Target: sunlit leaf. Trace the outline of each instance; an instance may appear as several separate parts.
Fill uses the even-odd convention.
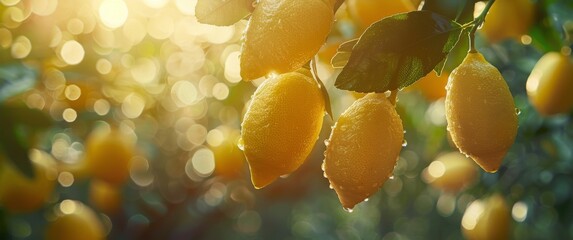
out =
[[[12,64],[0,66],[0,103],[7,99],[11,97],[26,91],[33,87],[36,83],[36,73],[34,70],[27,67],[21,64]]]
[[[371,25],[365,32],[354,47],[349,60],[335,82],[335,86],[341,89],[362,92],[383,92],[405,87],[413,83],[434,69],[437,64],[443,60],[457,42],[462,29],[461,25],[438,14],[428,11],[415,11],[407,13],[394,15],[383,19]]]
[[[350,57],[353,48],[356,44],[358,41],[358,39],[354,39],[343,43],[338,47],[337,52],[331,60],[331,65],[335,68],[343,68],[347,63]]]
[[[202,23],[220,26],[228,26],[233,24],[239,21],[247,16],[252,12],[253,8],[253,4],[254,0],[198,0],[195,10],[196,16],[199,22]]]

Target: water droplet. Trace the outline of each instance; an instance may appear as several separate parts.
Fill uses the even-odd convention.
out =
[[[325,171],[325,163],[323,160],[323,163],[321,165],[321,170],[324,171]]]
[[[388,178],[391,180],[395,179],[395,176],[393,175]]]
[[[519,108],[515,108],[516,115],[520,116],[519,115],[521,114],[521,110]]]
[[[330,143],[330,140],[326,139],[324,142],[325,146],[328,147]]]
[[[334,188],[332,184],[329,184],[329,188],[331,189],[335,189]]]
[[[363,202],[368,202],[369,200],[369,198],[367,198],[363,200],[365,201]]]
[[[404,139],[402,143],[402,147],[406,147],[408,144],[406,140]]]
[[[353,209],[351,208],[347,208],[343,207],[343,210],[349,213],[352,213],[353,211]]]
[[[244,140],[241,138],[239,138],[237,145],[237,146],[240,150],[244,151]]]
[[[408,132],[405,130],[403,130],[403,133],[406,134]]]
[[[328,178],[327,174],[325,173],[327,172],[323,172],[323,176],[324,178]]]

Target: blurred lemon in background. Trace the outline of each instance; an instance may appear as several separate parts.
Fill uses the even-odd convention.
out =
[[[531,103],[540,114],[547,116],[564,113],[568,113],[573,107],[573,62],[570,57],[556,52],[545,53],[537,62],[527,80],[526,86],[527,94]]]

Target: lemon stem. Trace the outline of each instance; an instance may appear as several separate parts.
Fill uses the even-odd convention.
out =
[[[477,51],[475,47],[475,33],[480,25],[482,25],[489,10],[495,1],[496,0],[489,0],[484,9],[480,15],[474,19],[474,24],[469,33],[470,48],[469,51],[471,53],[476,53]]]
[[[392,90],[389,97],[388,98],[391,103],[395,106],[397,101],[397,97],[398,91],[396,88],[396,90]]]

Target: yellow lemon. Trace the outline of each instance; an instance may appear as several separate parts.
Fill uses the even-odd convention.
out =
[[[100,180],[95,179],[91,181],[90,186],[89,194],[90,202],[98,209],[104,213],[111,215],[118,213],[122,206],[122,197],[121,188],[119,187]]]
[[[310,72],[306,71],[307,75],[300,72],[287,73],[266,80],[255,92],[242,122],[241,143],[251,171],[251,178],[254,186],[258,189],[268,185],[281,175],[289,174],[297,169],[305,160],[311,151],[318,137],[322,125],[325,106],[321,91],[317,83],[309,76]]]
[[[529,27],[533,24],[535,11],[533,2],[530,0],[497,0],[491,7],[486,18],[483,26],[480,30],[488,40],[493,43],[510,38],[515,38],[519,39],[520,37],[528,32]]]
[[[555,52],[551,52],[546,54],[537,62],[528,79],[526,85],[527,93],[532,104],[541,115],[549,116],[562,113],[568,113],[573,107],[573,63],[569,57]]]
[[[439,76],[433,71],[427,74],[427,75],[420,79],[408,88],[420,91],[421,94],[429,101],[435,101],[440,99],[446,96],[446,89],[445,89],[448,80],[449,74],[444,72]]]
[[[327,0],[261,0],[253,12],[246,31],[240,62],[242,80],[250,80],[276,73],[284,73],[294,71],[301,67],[315,55],[326,40],[331,28],[334,16],[333,1]]]
[[[410,0],[347,0],[348,9],[352,17],[357,20],[361,29],[365,29],[373,23],[382,19],[389,16],[400,13],[412,11],[416,10],[414,3]]]
[[[23,175],[19,170],[4,160],[2,164],[0,175],[0,204],[9,211],[13,213],[26,213],[35,211],[39,209],[51,198],[55,185],[57,176],[57,172],[55,160],[47,153],[42,151],[34,149],[30,151],[30,158],[34,167],[35,175],[34,180]]]
[[[48,240],[76,240],[80,239],[85,240],[100,240],[105,238],[105,233],[103,225],[94,211],[80,202],[72,200],[63,200],[56,208],[54,212],[56,214],[55,219],[49,222],[46,228],[45,239]]]
[[[503,197],[498,194],[496,194],[484,200],[477,200],[471,203],[465,211],[462,220],[462,231],[465,237],[470,240],[501,240],[510,239],[510,232],[511,218],[509,206]]]
[[[473,184],[477,180],[478,174],[477,169],[474,162],[459,152],[449,152],[438,157],[430,164],[426,170],[427,176],[425,180],[431,184],[434,187],[450,192],[457,192]]]
[[[85,161],[87,169],[94,177],[112,184],[119,185],[125,182],[129,176],[129,169],[132,157],[134,156],[134,147],[132,142],[127,137],[116,130],[112,130],[110,131],[97,131],[91,134],[86,143],[86,157]]]
[[[353,103],[338,119],[327,142],[327,146],[323,168],[325,175],[336,192],[340,201],[345,209],[351,209],[357,204],[363,201],[378,190],[391,175],[402,147],[404,133],[401,120],[394,107],[384,94],[371,93]]]
[[[468,53],[468,54],[461,64],[452,72],[449,78],[445,103],[448,127],[453,141],[460,151],[470,157],[487,172],[493,172],[497,171],[502,161],[515,139],[517,132],[517,115],[512,96],[506,83],[499,71],[485,60],[481,53]]]

